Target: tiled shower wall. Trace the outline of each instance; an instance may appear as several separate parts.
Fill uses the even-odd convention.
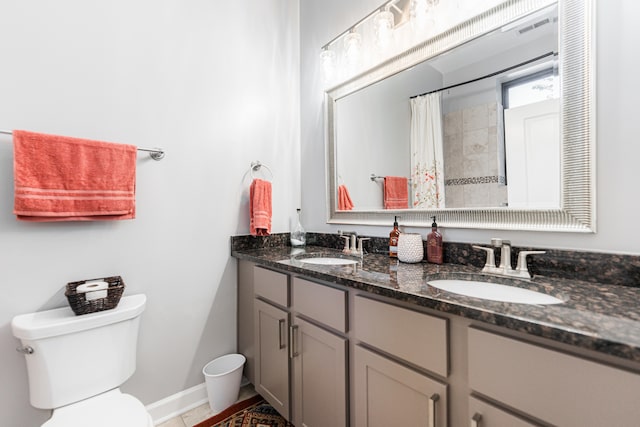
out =
[[[499,159],[504,158],[498,147],[498,133],[496,116],[497,106],[496,102],[492,102],[462,109],[444,115],[444,148],[445,192],[445,204],[447,208],[472,207],[497,207],[507,205],[507,190]]]

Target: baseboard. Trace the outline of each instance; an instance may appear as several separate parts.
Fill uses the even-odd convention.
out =
[[[178,416],[196,407],[208,402],[206,385],[204,382],[195,386],[153,403],[146,406],[146,410],[151,416],[155,426],[170,419]]]

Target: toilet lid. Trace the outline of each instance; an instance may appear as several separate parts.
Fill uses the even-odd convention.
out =
[[[51,418],[41,427],[84,427],[88,426],[97,427],[148,427],[152,426],[151,420],[142,403],[132,396],[121,392],[116,389],[88,399],[69,405],[54,410]]]

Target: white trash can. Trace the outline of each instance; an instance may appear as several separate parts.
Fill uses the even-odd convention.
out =
[[[229,354],[215,359],[207,364],[203,369],[210,407],[214,413],[219,413],[233,404],[238,398],[242,373],[242,369],[246,359],[242,354]]]

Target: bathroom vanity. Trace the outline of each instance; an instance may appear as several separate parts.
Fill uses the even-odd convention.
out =
[[[278,244],[260,249],[232,249],[238,261],[238,351],[247,356],[246,374],[261,395],[297,426],[550,426],[631,426],[640,425],[640,311],[640,263],[635,259],[620,280],[610,278],[629,265],[621,258],[586,269],[548,255],[532,281],[481,274],[482,266],[469,266],[474,250],[468,247],[454,255],[445,249],[445,265],[403,264],[380,254],[368,254],[355,263],[331,264],[342,253],[322,247],[307,247],[303,253]],[[443,228],[595,233],[595,96],[594,1],[541,1],[507,0],[489,8],[416,45],[402,47],[392,59],[376,63],[327,90],[324,97],[328,223],[387,227],[392,216],[401,214],[405,225],[428,227],[434,214]],[[559,124],[544,128],[559,144],[542,159],[561,159],[549,188],[560,192],[551,205],[520,204],[514,178],[508,177],[509,200],[493,200],[481,185],[495,183],[491,191],[504,191],[503,169],[524,170],[510,161],[508,151],[514,142],[509,135],[497,135],[506,115],[487,113],[487,123],[464,132],[481,129],[488,137],[461,147],[451,132],[447,147],[455,161],[467,150],[477,165],[478,153],[492,153],[482,172],[454,168],[455,162],[444,161],[446,195],[473,194],[476,199],[460,205],[453,199],[442,204],[415,204],[412,209],[384,210],[368,193],[381,198],[375,180],[381,172],[418,179],[410,159],[398,157],[398,169],[388,169],[395,154],[412,152],[407,118],[395,122],[370,119],[396,117],[393,105],[407,115],[409,99],[499,76],[483,86],[492,102],[501,97],[506,84],[514,77],[531,76],[543,69],[558,71],[561,93],[557,101]],[[550,304],[497,301],[458,294],[427,284],[433,280],[475,281],[526,289],[562,301]],[[476,49],[472,42],[503,49],[488,36],[500,36],[529,27],[550,30],[548,47],[510,44],[502,53],[530,54],[539,49],[545,56],[517,59]],[[338,191],[340,184],[349,186],[356,201],[354,209],[340,209]],[[466,48],[481,53],[492,72],[484,76]],[[413,80],[413,72],[422,79],[431,66],[440,72],[441,82]],[[301,261],[316,252],[327,260],[324,265]],[[476,86],[464,108],[478,108]],[[460,54],[449,74],[441,64]],[[503,63],[525,67],[512,73],[498,64]],[[492,150],[505,148],[506,159]],[[430,86],[414,91],[413,84]],[[405,94],[396,89],[400,87],[412,88]],[[364,153],[375,153],[377,157],[363,158]],[[570,272],[560,278],[553,271]],[[536,177],[530,187],[539,189]]]
[[[259,393],[295,425],[368,426],[384,425],[473,426],[524,426],[557,425],[568,426],[637,425],[640,414],[640,316],[636,304],[640,297],[640,288],[540,277],[528,282],[512,282],[562,299],[563,304],[535,305],[498,302],[454,294],[427,285],[429,280],[447,278],[489,280],[474,267],[460,265],[400,264],[381,254],[368,254],[353,265],[320,265],[300,262],[300,258],[319,254],[340,257],[340,252],[314,246],[292,256],[289,246],[232,251],[238,262],[238,351],[247,356],[246,374]],[[489,278],[508,284],[511,279]]]

